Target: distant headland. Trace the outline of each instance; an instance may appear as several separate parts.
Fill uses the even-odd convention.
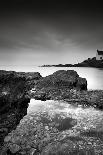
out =
[[[40,67],[92,67],[99,68],[103,68],[103,51],[101,51],[97,49],[96,56],[97,57],[89,58],[80,63],[74,64],[64,64],[50,65],[43,65]]]

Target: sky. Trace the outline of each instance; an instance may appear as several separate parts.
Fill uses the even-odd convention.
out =
[[[92,58],[92,57],[96,56],[96,50],[98,49],[103,50],[103,10],[102,5],[98,2],[77,1],[68,1],[68,3],[64,0],[63,1],[39,0],[27,0],[29,1],[21,0],[2,0],[0,6],[0,69],[4,69],[6,65],[10,70],[14,65],[14,69],[20,68],[24,67],[24,68],[33,66],[37,65],[52,64],[72,64],[80,62],[88,58]]]

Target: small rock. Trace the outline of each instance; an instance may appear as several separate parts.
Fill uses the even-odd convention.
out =
[[[4,142],[9,142],[11,140],[11,136],[6,136],[4,140]]]
[[[30,151],[30,155],[35,155],[36,149],[32,148]]]
[[[48,126],[45,126],[45,129],[48,130],[49,130]]]
[[[1,128],[0,131],[0,133],[4,133],[2,132],[8,133],[8,129],[6,128]]]
[[[21,147],[19,145],[15,144],[11,144],[10,146],[9,144],[9,148],[12,153],[16,153],[16,152],[20,151]]]

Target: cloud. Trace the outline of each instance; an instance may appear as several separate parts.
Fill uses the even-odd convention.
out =
[[[7,38],[1,37],[0,38],[0,50],[7,49],[7,50],[11,49],[15,49],[17,45],[17,42],[14,41]]]
[[[3,21],[0,26],[0,35],[1,33],[0,40],[0,48],[1,52],[4,48],[4,50],[11,49],[11,50],[18,49],[18,50],[23,48],[27,49],[26,48],[30,49],[30,48],[35,50],[39,49],[52,50],[52,51],[57,50],[61,42],[60,39],[59,41],[60,36],[58,33],[53,30],[52,26],[50,26],[37,19],[33,18],[32,19],[28,17],[27,19],[24,18],[22,22],[22,20],[17,18],[17,21],[15,21],[15,19],[7,21]]]
[[[68,13],[64,13],[57,10],[53,14],[53,10],[47,14],[44,11],[42,15],[39,11],[27,13],[29,12],[22,13],[18,11],[13,14],[6,15],[1,17],[0,24],[0,60],[1,64],[19,64],[23,65],[23,64],[27,65],[32,64],[30,65],[37,64],[46,64],[51,63],[49,64],[56,63],[54,64],[61,63],[73,63],[81,59],[81,61],[86,58],[94,56],[96,48],[103,48],[102,41],[103,43],[103,29],[102,31],[103,23],[102,18],[97,15],[96,18],[94,15],[89,17],[89,13],[81,14],[80,10],[79,12],[66,11]]]

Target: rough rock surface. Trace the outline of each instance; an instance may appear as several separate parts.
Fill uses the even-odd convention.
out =
[[[39,72],[25,72],[27,73],[23,72],[16,72],[17,75],[21,77],[25,77],[26,79],[26,87],[29,91],[30,90],[36,85],[37,81],[39,81],[42,77]]]
[[[28,94],[32,97],[30,98],[35,98],[36,100],[40,100],[44,101],[52,99],[53,100],[64,100],[68,102],[68,103],[77,104],[75,105],[80,104],[84,106],[92,106],[99,109],[103,109],[103,92],[102,90],[88,91],[87,88],[87,82],[85,78],[80,78],[76,71],[71,70],[63,71],[65,70],[60,70],[53,73],[53,74],[46,77],[40,79],[35,86],[35,87],[34,91],[33,91]]]
[[[81,91],[74,89],[69,90],[69,89],[42,89],[43,90],[39,90],[30,94],[31,97],[36,99],[37,100],[45,101],[46,100],[62,100],[74,105],[81,105],[85,107],[86,106],[91,106],[97,109],[98,109],[102,110],[103,108],[103,90],[98,90],[92,91],[94,90],[88,91]]]
[[[53,73],[54,74],[45,77],[40,80],[39,81],[37,85],[37,88],[41,89],[44,88],[48,88],[48,87],[52,89],[53,88],[65,88],[69,89],[76,88],[82,90],[87,90],[87,82],[85,78],[83,78],[79,77],[79,76],[76,71],[72,70],[60,70]]]
[[[13,154],[18,155],[80,155],[103,155],[103,115],[102,111],[96,110],[94,109],[93,106],[103,110],[103,91],[87,91],[87,83],[86,79],[80,78],[78,74],[74,71],[58,71],[53,74],[49,76],[43,78],[40,76],[37,78],[28,78],[20,73],[11,72],[5,73],[0,74],[0,107],[1,105],[0,114],[0,141],[1,146],[0,155],[11,155]],[[32,106],[29,110],[29,115],[26,115],[23,119],[23,116],[27,113],[27,109],[29,100],[28,96],[36,99],[44,101],[48,99],[58,100],[60,101],[48,101],[44,102],[38,101],[34,101]],[[26,92],[32,87],[31,94]],[[88,105],[92,107],[92,108],[85,107]],[[80,105],[84,106],[84,109],[80,107]],[[70,107],[74,104],[73,108]],[[17,125],[20,121],[20,123],[17,127]],[[4,144],[3,140],[4,138]]]
[[[11,77],[11,82],[13,77],[14,75],[14,77],[19,79],[20,78],[24,79],[26,82],[26,89],[31,89],[34,85],[35,87],[35,83],[42,78],[42,77],[39,72],[20,72],[10,71],[0,70],[0,94],[3,87],[3,90],[6,90],[7,88],[7,91],[9,91],[9,87],[8,90],[7,87],[5,88],[5,83],[6,85],[9,84],[10,86],[10,75]]]
[[[36,72],[37,73],[29,73],[17,72],[19,73],[12,71],[7,71],[1,70],[0,73],[0,149],[2,149],[3,142],[4,138],[11,130],[15,129],[17,125],[23,117],[23,116],[27,114],[27,109],[29,101],[30,103],[30,99],[27,95],[27,92],[30,86],[32,80],[38,80],[41,76],[40,74]]]
[[[39,72],[16,72],[16,74],[26,78],[26,80],[38,80],[42,77]]]
[[[83,78],[79,77],[79,76],[76,71],[72,70],[66,70],[68,71],[62,70],[60,70],[53,73],[53,74],[40,79],[37,83],[35,87],[35,92],[30,95],[36,99],[41,100],[53,99],[53,97],[56,96],[52,94],[56,94],[58,93],[60,97],[62,95],[64,91],[70,91],[71,89],[75,89],[80,91],[85,90],[87,90],[87,82],[85,78]]]
[[[93,108],[85,108],[73,106],[65,102],[61,101],[48,101],[44,102],[33,100],[31,100],[31,107],[28,108],[28,115],[23,118],[20,123],[15,130],[10,133],[9,133],[7,137],[5,137],[5,147],[8,151],[7,155],[15,153],[15,155],[103,155],[103,112],[95,109]]]

